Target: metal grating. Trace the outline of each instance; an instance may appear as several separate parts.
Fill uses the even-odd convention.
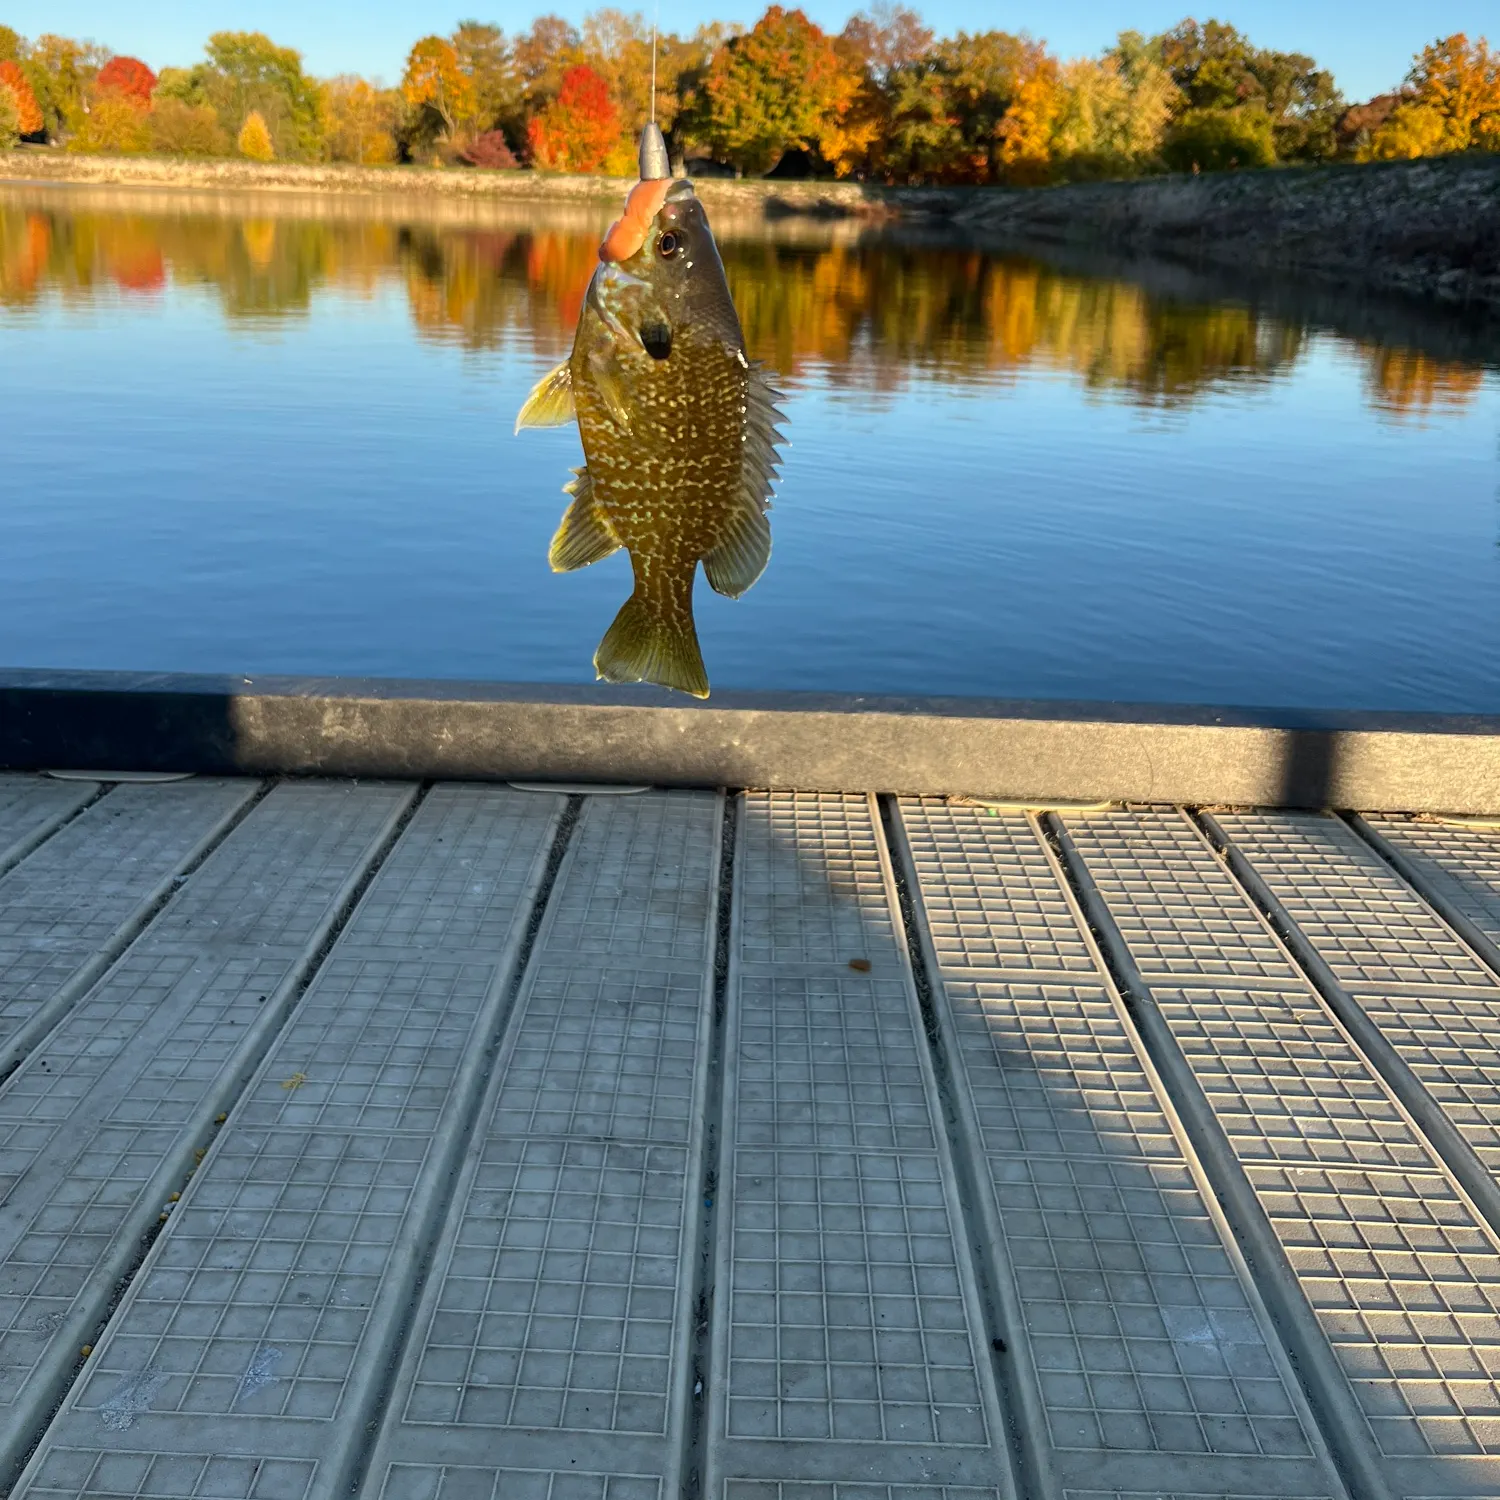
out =
[[[1064,1482],[1099,1484],[1111,1474],[1149,1471],[1163,1488],[1199,1492],[1222,1486],[1304,1496],[1326,1493],[1333,1480],[1285,1365],[1266,1327],[1243,1265],[1226,1245],[1118,1005],[1102,984],[975,980],[948,966],[936,949],[962,1089],[972,1117],[1034,1360],[1054,1463]],[[974,824],[970,837],[1032,852],[1057,894],[1049,916],[1059,946],[1082,935],[1026,818],[990,818],[976,810],[903,800],[901,814],[925,913],[960,903],[1003,933],[1013,929],[1012,892],[1028,914],[1039,905],[1034,883],[996,884],[975,873],[968,853],[953,859],[952,825]]]
[[[0,1399],[7,1457],[12,1461],[87,1341],[137,1246],[193,1163],[193,1148],[211,1135],[213,1116],[234,1095],[237,1071],[253,1063],[280,1019],[343,896],[350,891],[413,794],[407,787],[288,784],[274,790],[211,856],[116,969],[75,1008],[0,1094],[0,1171],[13,1178],[8,1225],[0,1225]],[[191,1373],[163,1363],[167,1352],[133,1363],[143,1346],[127,1328],[100,1353],[80,1392],[90,1410],[59,1418],[45,1446],[119,1448],[150,1406],[184,1399]],[[212,1287],[181,1311],[198,1338],[223,1311],[224,1278],[215,1264]],[[281,1162],[269,1158],[257,1167],[267,1195],[279,1192]],[[226,1235],[241,1255],[252,1246],[226,1225]],[[274,1237],[257,1253],[274,1260],[283,1250]],[[193,1444],[170,1444],[160,1456],[190,1454]],[[232,1143],[243,1151],[253,1135]]]
[[[1181,813],[1172,809],[1065,816],[1068,834],[1111,910],[1134,959],[1146,979],[1297,983],[1297,971],[1264,923],[1242,897],[1231,876],[1220,865]]]
[[[707,1488],[736,1493],[751,1478],[844,1470],[928,1478],[1009,1491],[1003,1429],[973,1278],[964,1247],[937,1100],[894,914],[873,805],[864,797],[748,794],[743,798],[726,1049],[733,1066],[726,1085],[725,1197],[719,1216],[720,1287],[714,1327]]]
[[[1385,861],[1340,820],[1326,814],[1274,813],[1216,814],[1215,823],[1247,859],[1341,984],[1353,991],[1436,986],[1495,989],[1495,977]]]
[[[369,1486],[381,1494],[489,1494],[494,1462],[505,1466],[505,1494],[637,1496],[677,1487],[692,1259],[682,1253],[696,1220],[698,1131],[706,1069],[720,799],[684,792],[589,800],[555,890],[497,1067],[371,1463]],[[585,1474],[553,1472],[561,1448]]]
[[[157,786],[119,786],[65,827],[0,880],[0,1041],[15,1059],[23,1055],[77,996],[100,976],[161,899],[174,889],[174,879],[223,829],[255,793],[255,782],[204,779]]]

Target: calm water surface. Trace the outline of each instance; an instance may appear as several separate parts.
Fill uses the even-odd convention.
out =
[[[713,686],[1500,712],[1500,378],[1462,330],[1404,315],[1322,314],[1146,277],[1112,279],[959,244],[920,243],[840,225],[717,228],[751,352],[781,372],[792,440],[775,508],[772,566],[741,602],[697,588],[699,629]],[[575,428],[511,435],[514,414],[535,378],[564,354],[609,207],[436,222],[388,205],[272,203],[10,188],[0,197],[0,664],[32,666],[592,681],[592,650],[630,588],[624,553],[579,574],[552,576],[545,561],[570,466],[582,461]]]

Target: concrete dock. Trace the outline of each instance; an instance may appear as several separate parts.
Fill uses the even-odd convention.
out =
[[[675,789],[611,795],[470,783],[213,777],[124,785],[8,773],[0,784],[0,1489],[19,1497],[451,1500],[1123,1500],[1127,1497],[1494,1497],[1500,1480],[1500,828],[1483,820],[1146,806],[1032,812],[968,799]]]

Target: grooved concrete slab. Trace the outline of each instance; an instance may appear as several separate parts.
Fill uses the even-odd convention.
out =
[[[1480,1500],[1500,1493],[1500,980],[1500,834],[1394,819],[1139,810],[1033,817],[933,798],[681,791],[603,798],[491,786],[300,783],[196,782],[106,790],[0,777],[0,980],[21,1065],[0,1080],[0,1488],[20,1497],[495,1500]]]

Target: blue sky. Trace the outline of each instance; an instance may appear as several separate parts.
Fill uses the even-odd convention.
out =
[[[1030,31],[1065,56],[1098,52],[1124,27],[1156,32],[1193,13],[1232,21],[1259,45],[1308,52],[1333,71],[1347,97],[1356,101],[1396,85],[1418,48],[1436,36],[1462,30],[1500,42],[1500,15],[1493,0],[1442,0],[1431,6],[1396,0],[1238,0],[1194,12],[1189,0],[1018,0],[1006,6],[976,5],[969,0],[931,0],[915,6],[939,32],[995,28]],[[540,10],[552,9],[576,21],[593,3],[524,6],[473,0],[451,12],[389,0],[165,0],[128,7],[115,0],[0,0],[0,20],[28,36],[47,31],[88,38],[141,57],[155,68],[195,60],[208,33],[222,29],[260,30],[302,52],[308,68],[319,76],[349,70],[396,81],[409,43],[424,32],[448,30],[461,15],[494,21],[509,30],[524,28]],[[764,7],[764,0],[716,0],[709,6],[684,0],[660,0],[662,27],[684,31],[713,16],[750,22]],[[844,0],[804,0],[803,7],[817,23],[836,30],[859,4]]]

